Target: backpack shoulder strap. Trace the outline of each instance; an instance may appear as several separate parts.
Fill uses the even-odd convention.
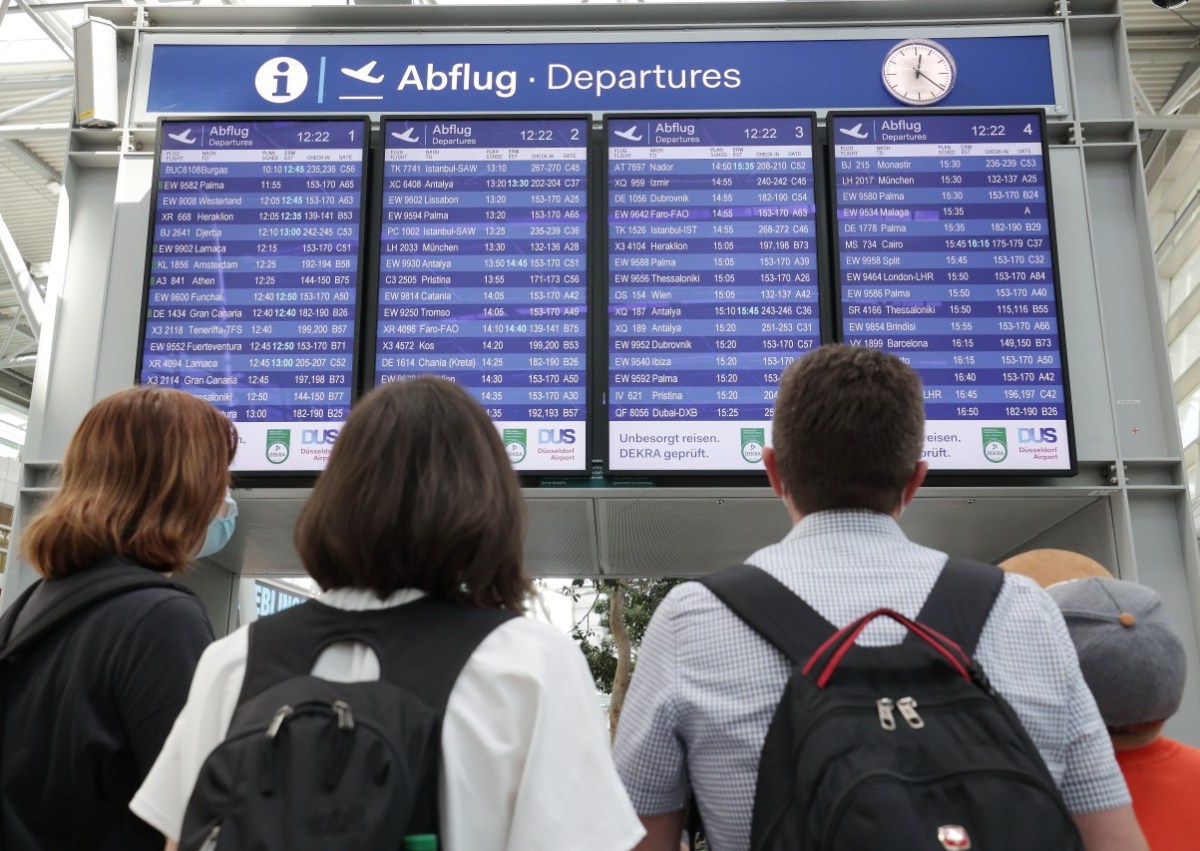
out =
[[[802,664],[810,654],[837,630],[805,601],[772,576],[756,566],[741,564],[704,577],[698,581],[706,587],[745,623],[797,665]]]
[[[953,558],[949,558],[916,618],[918,622],[931,627],[957,642],[969,657],[973,657],[981,633],[1004,583],[1004,570],[993,565]]]
[[[414,692],[439,712],[443,711],[460,672],[478,645],[497,627],[518,615],[508,610],[469,608],[428,596],[408,604],[366,611],[344,611],[312,600],[269,617],[254,621],[249,628],[247,667],[238,705],[289,677],[308,675],[323,650],[337,642],[357,642],[372,648],[379,660],[381,677]]]
[[[102,561],[80,573],[50,583],[40,580],[22,593],[0,620],[0,661],[4,661],[34,644],[83,612],[109,599],[143,588],[168,588],[189,594],[194,593],[159,573],[123,558],[114,558]],[[22,621],[17,629],[18,617]]]

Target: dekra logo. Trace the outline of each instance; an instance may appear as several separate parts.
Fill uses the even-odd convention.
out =
[[[549,444],[574,444],[575,440],[575,430],[570,428],[564,429],[549,429],[543,428],[538,430],[538,442],[540,445]]]
[[[1023,444],[1033,443],[1054,444],[1057,442],[1056,428],[1034,428],[1024,427],[1018,429],[1018,441]]]
[[[323,430],[311,429],[304,429],[301,434],[303,445],[325,444],[330,445],[334,443],[338,437],[340,429],[327,429]]]

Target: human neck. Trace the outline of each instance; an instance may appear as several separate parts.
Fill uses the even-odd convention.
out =
[[[1123,752],[1140,749],[1149,745],[1161,737],[1162,725],[1158,724],[1148,729],[1136,732],[1110,733],[1114,751]]]

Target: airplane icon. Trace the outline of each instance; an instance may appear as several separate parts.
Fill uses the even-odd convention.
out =
[[[403,133],[392,132],[390,135],[396,139],[410,143],[416,143],[420,141],[415,134],[415,129],[411,127],[406,129]]]
[[[374,60],[357,69],[347,68],[344,67],[340,69],[343,74],[354,79],[364,82],[374,84],[378,84],[384,80],[384,75],[372,76],[372,72],[378,62]]]
[[[863,122],[861,122],[850,128],[839,128],[839,132],[857,139],[866,139],[870,134],[862,131]]]
[[[186,144],[193,144],[198,140],[191,136],[191,128],[187,128],[179,133],[167,133],[168,137],[176,141]]]
[[[618,130],[614,130],[615,135],[630,141],[641,141],[643,137],[638,134],[636,125],[624,131]]]

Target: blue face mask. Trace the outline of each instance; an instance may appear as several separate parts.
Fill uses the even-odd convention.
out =
[[[208,527],[205,540],[196,557],[203,557],[212,555],[221,550],[228,542],[234,533],[238,511],[237,504],[228,490],[224,499],[224,512],[213,517]]]

